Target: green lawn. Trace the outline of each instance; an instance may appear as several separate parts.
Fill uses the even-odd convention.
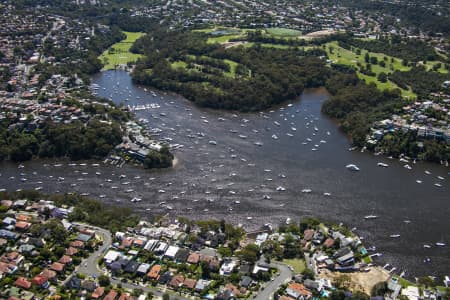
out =
[[[222,44],[227,42],[231,39],[242,37],[242,34],[234,34],[230,35],[214,36],[212,36],[207,39],[207,43],[210,44],[218,43]]]
[[[235,76],[236,67],[238,66],[238,63],[234,61],[226,59],[222,60],[230,66],[230,71],[228,72],[223,72],[223,75],[227,77],[231,77],[234,78]],[[176,61],[171,63],[171,67],[174,68],[180,68],[187,69],[187,63],[184,61]],[[194,69],[189,69],[189,71],[194,71]],[[201,72],[200,70],[196,70],[196,71]],[[193,55],[190,56],[194,57]]]
[[[402,65],[401,59],[393,57],[380,53],[376,53],[368,52],[371,57],[376,57],[379,62],[384,60],[386,65],[383,67],[378,64],[371,64],[371,69],[377,75],[373,76],[370,76],[363,74],[358,71],[358,77],[365,80],[368,83],[374,82],[380,90],[388,89],[399,88],[396,84],[388,80],[388,81],[384,83],[379,81],[377,77],[381,72],[388,73],[398,70],[401,71],[406,71],[410,70],[410,67]],[[365,55],[368,51],[362,49],[360,56],[349,50],[339,47],[337,42],[330,42],[326,44],[326,50],[330,59],[333,63],[337,63],[357,67],[358,62],[359,63],[364,66],[366,65],[365,59]],[[410,90],[405,90],[401,89],[403,97],[415,98],[417,96]]]
[[[283,259],[283,261],[282,262],[287,265],[292,266],[292,269],[293,267],[295,273],[301,273],[305,270],[306,266],[306,264],[304,260],[302,259]]]
[[[267,33],[273,36],[280,37],[297,37],[302,35],[302,32],[298,30],[291,29],[285,28],[280,28],[274,27],[276,28],[269,28],[265,30]]]
[[[126,64],[129,62],[135,62],[142,55],[131,53],[129,50],[134,42],[145,33],[129,32],[123,32],[127,35],[126,39],[113,45],[102,53],[99,58],[104,65],[103,70],[107,70],[114,69],[117,65],[122,64]]]

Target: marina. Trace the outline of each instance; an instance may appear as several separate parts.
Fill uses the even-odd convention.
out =
[[[179,96],[148,90],[132,85],[127,72],[111,71],[100,74],[92,80],[99,85],[98,94],[117,102],[132,106],[157,104],[151,108],[134,111],[138,119],[146,120],[149,131],[179,146],[174,151],[177,161],[174,169],[148,170],[125,164],[120,166],[95,162],[31,161],[18,165],[11,163],[1,163],[0,190],[38,189],[43,192],[85,193],[104,202],[130,206],[142,214],[184,216],[195,219],[206,218],[224,219],[235,224],[241,223],[246,229],[257,229],[265,223],[277,224],[297,221],[308,216],[315,216],[355,227],[358,234],[364,236],[367,247],[374,247],[384,255],[373,257],[381,265],[388,263],[400,270],[408,269],[408,275],[444,275],[450,267],[447,245],[450,239],[448,214],[448,171],[445,167],[413,161],[402,162],[358,150],[348,151],[350,146],[346,137],[334,123],[321,115],[320,106],[328,97],[324,90],[308,90],[301,99],[261,113],[248,114],[201,109]],[[345,169],[349,163],[358,168],[360,172],[352,172]],[[432,260],[426,264],[421,263],[426,256]],[[405,164],[413,166],[411,170],[404,169]],[[400,238],[390,238],[397,233]],[[385,168],[377,163],[389,165]],[[407,225],[406,219],[413,221]]]

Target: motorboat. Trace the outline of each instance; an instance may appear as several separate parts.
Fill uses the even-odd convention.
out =
[[[350,164],[346,165],[346,168],[352,171],[361,171],[359,170],[361,169],[354,164]]]
[[[368,215],[363,218],[367,220],[374,219],[378,218],[378,216],[374,215]]]
[[[376,164],[378,165],[376,166],[387,168],[385,167],[389,167],[389,165],[385,163],[380,162]]]
[[[283,188],[285,187],[279,186],[275,189],[278,191],[284,191],[287,189]]]
[[[400,236],[400,234],[394,234],[390,235],[390,238],[399,238]]]
[[[301,192],[304,193],[310,193],[313,191],[310,189],[302,189]]]

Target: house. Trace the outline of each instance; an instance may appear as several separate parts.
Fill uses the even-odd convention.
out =
[[[137,270],[140,264],[136,261],[132,260],[128,262],[124,268],[124,271],[128,273],[135,273]]]
[[[197,264],[199,262],[200,258],[200,254],[194,252],[190,254],[187,260],[188,263],[193,264]]]
[[[105,300],[115,300],[118,294],[118,292],[114,290],[110,290],[110,292],[102,299]]]
[[[14,240],[18,238],[18,235],[15,233],[8,230],[2,229],[0,229],[0,236],[1,238],[5,238],[10,240]]]
[[[14,283],[14,285],[20,288],[26,289],[30,289],[32,284],[32,283],[25,278],[23,277],[19,277]]]
[[[58,262],[55,262],[51,264],[49,268],[54,271],[59,273],[64,271],[65,265]]]
[[[70,248],[67,248],[65,253],[67,254],[65,255],[71,256],[76,255],[78,253],[78,249],[73,247],[68,247]]]
[[[58,262],[65,265],[68,265],[72,263],[72,259],[71,257],[67,255],[63,255],[59,260]]]
[[[259,272],[268,272],[269,270],[269,265],[266,263],[260,261],[256,264],[255,265],[252,272],[253,274],[257,274]]]
[[[286,294],[291,297],[295,299],[309,299],[312,295],[312,293],[308,290],[306,288],[303,284],[294,282],[294,283],[289,284],[287,288],[286,289]]]
[[[81,283],[81,288],[90,292],[94,292],[97,286],[97,285],[94,281],[88,280],[83,280]]]
[[[420,295],[419,288],[414,286],[409,286],[407,287],[402,289],[401,293],[402,295],[407,297],[410,300],[418,300],[420,299]]]
[[[110,264],[115,261],[120,257],[121,257],[121,253],[113,250],[109,250],[104,257],[105,262],[107,265]]]
[[[134,300],[134,296],[133,298],[129,293],[122,293],[119,298],[118,300]]]
[[[177,275],[173,277],[172,278],[169,283],[168,286],[174,289],[176,289],[183,286],[184,280],[184,276],[180,274]]]
[[[166,258],[173,259],[175,258],[175,256],[179,250],[179,247],[175,246],[169,246],[166,251],[164,255]]]
[[[237,263],[235,260],[229,259],[225,259],[219,271],[219,274],[223,276],[229,276],[237,265]]]
[[[83,241],[78,240],[70,242],[70,246],[76,248],[80,248],[80,249],[84,248],[84,244],[85,244]]]
[[[229,290],[225,289],[218,293],[218,294],[215,299],[218,300],[231,300],[235,299],[233,292]]]
[[[38,275],[33,278],[32,283],[42,288],[48,288],[50,284],[49,284],[48,280],[45,276],[41,275]]]
[[[98,299],[102,297],[104,293],[104,287],[97,287],[94,291],[91,296],[91,298],[96,299]]]
[[[81,289],[81,279],[76,276],[77,275],[72,275],[68,281],[67,280],[66,286],[68,289],[72,289],[79,290]]]
[[[145,263],[141,263],[143,264],[140,264],[136,272],[141,275],[143,275],[147,273],[151,266],[152,265]]]
[[[243,287],[247,289],[250,287],[253,282],[252,278],[248,276],[242,276],[241,279],[240,283],[239,281],[239,286]]]
[[[169,271],[166,272],[159,277],[158,282],[160,284],[166,284],[171,281],[171,280],[173,276],[171,272]]]
[[[150,270],[150,272],[148,272],[147,276],[151,279],[157,280],[159,277],[159,275],[161,270],[161,266],[159,265],[154,265]]]
[[[190,251],[187,249],[179,249],[174,258],[176,262],[183,263],[187,261],[190,255]]]
[[[198,280],[195,287],[195,291],[197,292],[201,292],[207,288],[210,284],[210,281],[202,279]]]
[[[195,288],[196,284],[196,280],[194,279],[186,278],[183,283],[183,286],[186,288],[193,290]]]
[[[56,279],[57,273],[53,271],[46,268],[39,274],[43,276],[48,279],[46,280],[52,281]]]

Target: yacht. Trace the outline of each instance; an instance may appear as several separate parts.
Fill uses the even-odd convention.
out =
[[[374,215],[368,215],[363,218],[367,220],[374,219],[378,218],[378,216]]]
[[[272,139],[276,139],[274,140],[278,139],[278,136],[274,134],[272,135]]]
[[[313,191],[310,189],[302,189],[302,191],[300,192],[305,193],[310,193]]]
[[[428,249],[431,248],[431,245],[425,244],[424,243],[423,247]]]
[[[420,180],[416,180],[416,183],[421,184],[423,182]]]
[[[442,247],[446,246],[446,244],[441,242],[436,242],[435,245],[438,246]]]
[[[399,238],[400,236],[400,234],[394,234],[390,235],[390,238]]]
[[[404,168],[405,168],[409,170],[413,169],[412,168],[410,165],[406,164],[405,163]]]
[[[386,167],[390,166],[389,165],[385,163],[380,162],[376,164],[378,165],[377,166],[386,168]]]
[[[346,168],[352,171],[358,171],[361,169],[354,164],[349,164],[345,166],[347,167]]]
[[[279,186],[275,189],[278,191],[284,191],[287,189],[283,188],[285,187]]]
[[[276,126],[280,126],[280,123],[276,121],[273,122]]]
[[[443,186],[439,183],[434,183],[434,186],[438,187],[442,187]]]

